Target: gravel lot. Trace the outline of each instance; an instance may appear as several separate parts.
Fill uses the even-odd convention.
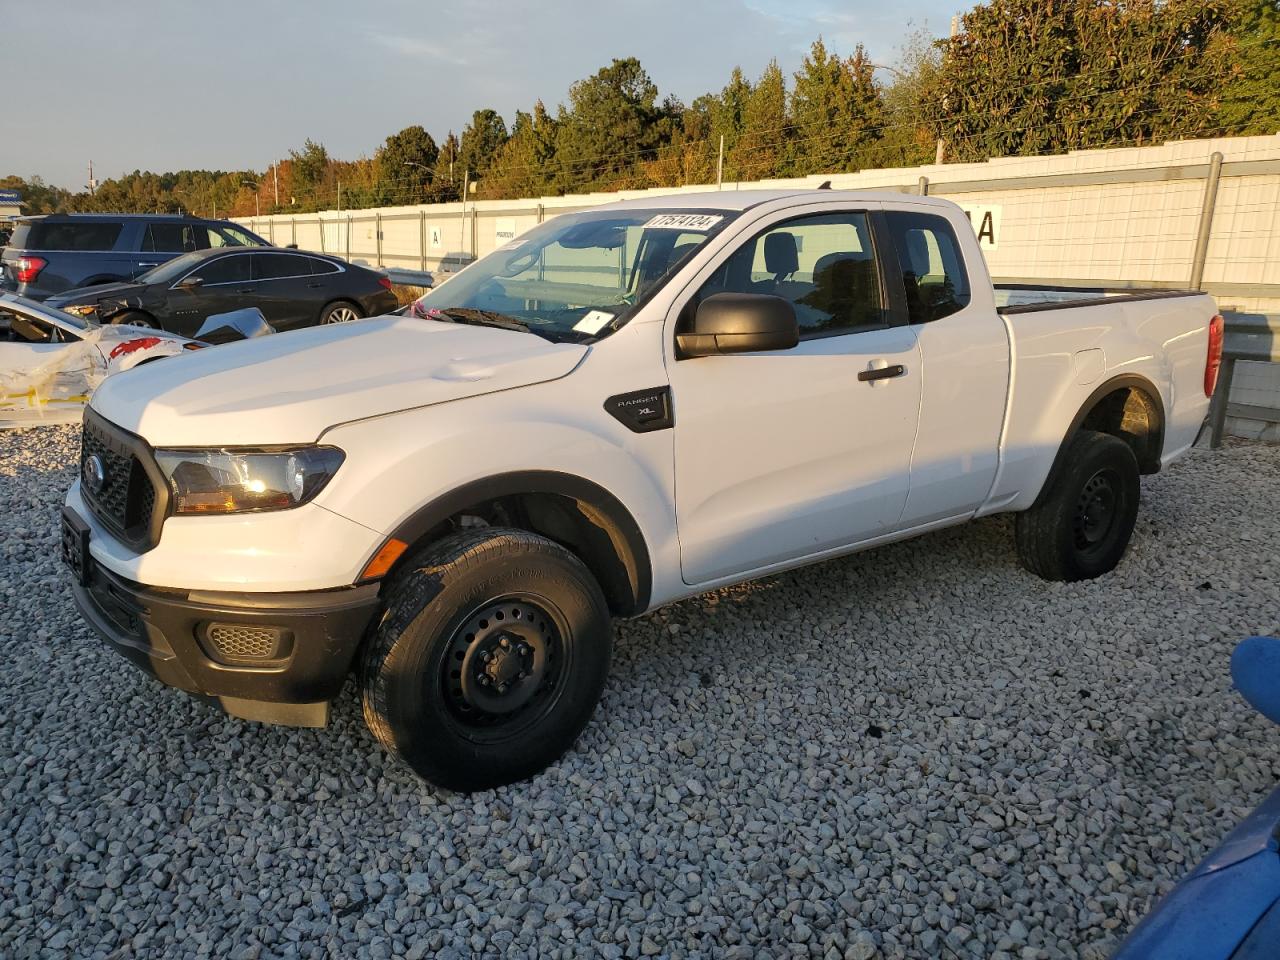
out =
[[[73,429],[0,433],[0,956],[239,956],[388,956],[1099,957],[1280,777],[1280,733],[1253,715],[1229,686],[1228,655],[1238,637],[1280,628],[1280,449],[1237,442],[1216,453],[1201,451],[1145,484],[1135,547],[1118,572],[1093,584],[1048,585],[1023,572],[1012,555],[1008,520],[995,519],[687,602],[620,626],[614,673],[597,717],[572,755],[534,782],[465,798],[427,788],[373,745],[349,685],[328,731],[284,730],[235,721],[136,672],[92,636],[75,615],[56,557],[54,518],[76,454]]]

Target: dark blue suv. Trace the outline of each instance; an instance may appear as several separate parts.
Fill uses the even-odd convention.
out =
[[[271,246],[268,242],[233,222],[169,215],[103,214],[55,214],[18,218],[7,246],[0,253],[0,287],[38,301],[65,290],[106,283],[128,281],[160,264],[188,252],[212,248],[242,246]]]

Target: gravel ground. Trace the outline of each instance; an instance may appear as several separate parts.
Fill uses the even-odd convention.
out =
[[[1009,522],[1000,518],[708,596],[621,625],[613,675],[597,717],[570,756],[530,783],[470,797],[437,793],[380,753],[365,730],[350,686],[328,731],[286,730],[239,722],[141,675],[101,645],[76,618],[55,554],[54,516],[75,459],[72,429],[0,433],[0,956],[186,956],[388,956],[1099,957],[1277,781],[1280,733],[1255,717],[1229,687],[1228,654],[1238,637],[1280,628],[1280,449],[1240,442],[1194,455],[1145,484],[1135,548],[1116,573],[1092,584],[1049,585],[1022,571],[1011,553]]]

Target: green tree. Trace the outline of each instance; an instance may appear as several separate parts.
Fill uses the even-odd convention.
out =
[[[994,0],[965,14],[962,34],[942,43],[944,54],[938,74],[939,83],[928,108],[947,144],[950,159],[973,160],[992,156],[1049,153],[1121,143],[1134,145],[1207,133],[1214,126],[1219,92],[1231,73],[1223,37],[1231,0]]]
[[[787,90],[784,76],[776,61],[771,61],[754,87],[744,106],[742,130],[727,159],[727,169],[731,171],[735,180],[753,180],[781,175],[788,142],[791,135],[787,112]]]
[[[375,156],[379,188],[383,202],[398,203],[423,203],[430,195],[431,185],[439,155],[439,149],[430,134],[421,125],[412,125],[388,137]]]
[[[510,137],[502,146],[485,180],[480,183],[480,193],[487,198],[535,197],[547,194],[554,189],[554,167],[556,132],[556,120],[548,113],[542,101],[534,104],[533,114],[517,112]]]
[[[658,90],[636,58],[617,59],[591,77],[577,82],[569,90],[569,108],[562,107],[557,123],[557,188],[563,192],[600,187],[620,187],[632,182],[633,170],[639,159],[656,157],[664,136],[670,137],[673,118],[670,114],[671,103],[661,108],[657,102]]]
[[[24,214],[31,215],[65,211],[72,196],[69,191],[47,184],[38,176],[33,176],[28,179],[15,175],[0,177],[0,189],[18,191],[22,197],[21,206]]]
[[[791,155],[790,170],[797,175],[854,170],[882,135],[884,112],[880,92],[873,75],[873,67],[860,44],[847,60],[829,52],[820,38],[815,41],[795,78],[790,111],[796,137]]]
[[[458,138],[451,129],[440,147],[432,182],[432,199],[437,202],[456,201],[461,194],[461,187],[464,172],[459,155],[460,147]]]
[[[331,201],[329,191],[331,159],[325,147],[307,138],[301,150],[290,150],[290,158],[292,162],[294,199],[301,208],[309,210],[322,209],[336,202],[336,188]]]
[[[462,131],[459,150],[459,158],[464,170],[470,172],[472,179],[482,178],[488,171],[508,137],[506,126],[501,116],[494,110],[487,108],[474,111],[471,122]]]
[[[1238,134],[1269,134],[1280,131],[1280,0],[1240,0],[1233,6],[1228,35],[1230,40],[1229,55],[1235,66],[1232,76],[1222,90],[1218,116],[1224,132]]]

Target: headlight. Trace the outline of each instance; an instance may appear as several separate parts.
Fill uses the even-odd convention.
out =
[[[225,449],[189,450],[156,450],[156,459],[172,488],[174,514],[221,514],[288,509],[302,504],[316,496],[337,471],[346,456],[339,448],[326,446],[311,446],[288,450],[268,451]]]
[[[97,312],[97,304],[85,304],[83,305],[75,305],[67,306],[62,308],[64,312],[81,317],[91,316]]]

